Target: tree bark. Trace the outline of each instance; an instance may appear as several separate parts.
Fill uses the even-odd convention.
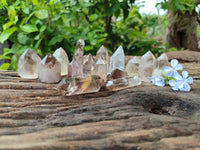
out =
[[[178,49],[187,49],[195,51],[199,51],[198,47],[197,34],[197,14],[195,10],[193,10],[191,14],[189,11],[184,12],[186,13],[179,12],[175,12],[169,11],[169,15],[170,21],[168,29],[167,40],[169,43],[170,47],[175,47]]]
[[[106,16],[105,19],[105,31],[107,34],[107,35],[104,45],[107,46],[108,46],[108,42],[110,34],[111,34],[111,29],[112,31],[111,26],[111,22],[112,16]],[[104,1],[105,5],[105,13],[109,8],[109,1],[107,0]]]

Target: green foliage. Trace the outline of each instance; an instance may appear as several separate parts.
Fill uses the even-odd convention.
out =
[[[167,0],[163,0],[162,2],[158,3],[157,4],[157,5],[161,5],[161,8],[166,9],[171,9],[175,12],[179,11],[183,13],[186,13],[184,12],[189,11],[191,14],[193,9],[194,10],[196,6],[195,2],[197,1],[195,0],[173,0],[170,2]]]
[[[148,37],[156,35],[157,27],[155,16],[151,16],[152,21],[148,22],[148,17],[141,16],[138,11],[139,7],[134,4],[135,0],[87,0],[89,1],[81,0],[15,0],[17,1],[9,0],[1,0],[0,3],[0,33],[1,31],[0,40],[1,43],[8,39],[11,44],[11,48],[5,48],[3,55],[10,58],[10,66],[8,64],[4,64],[0,69],[4,68],[17,69],[17,62],[19,57],[27,48],[31,48],[42,57],[60,47],[64,48],[71,60],[75,47],[76,41],[82,37],[85,41],[86,45],[85,50],[85,54],[92,53],[94,56],[101,45],[105,45],[111,53],[115,51],[119,45],[122,45],[127,55],[141,55],[150,50],[155,53],[160,53],[164,51],[165,47],[161,47],[161,43]],[[147,33],[150,28],[154,30],[151,35]]]

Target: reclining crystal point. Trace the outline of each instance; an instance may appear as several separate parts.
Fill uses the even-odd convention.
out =
[[[89,93],[98,92],[103,85],[104,84],[104,80],[99,77],[100,76],[95,75],[91,75],[84,78],[74,78],[76,77],[68,78],[63,78],[59,84],[58,85],[57,90],[62,94],[60,95],[67,96],[80,94]]]
[[[113,80],[107,82],[106,87],[108,90],[114,91],[123,89],[131,87],[140,85],[141,83],[141,82],[140,78],[136,75],[132,76],[128,76],[121,78],[120,78]]]

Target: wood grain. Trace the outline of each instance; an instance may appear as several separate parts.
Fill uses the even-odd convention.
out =
[[[42,83],[37,80],[25,80],[18,77],[17,73],[11,71],[7,72],[1,71],[0,76],[0,149],[72,149],[91,150],[95,149],[99,150],[106,149],[112,150],[131,149],[151,149],[200,149],[200,81],[197,80],[193,83],[191,92],[187,93],[183,92],[174,92],[168,87],[159,88],[149,84],[144,84],[140,86],[114,92],[103,89],[97,93],[86,94],[66,97],[61,96],[56,89],[57,84],[46,84]]]

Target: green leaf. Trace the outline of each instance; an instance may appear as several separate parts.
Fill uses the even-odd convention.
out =
[[[40,9],[40,10],[35,11],[35,16],[40,19],[44,19],[48,18],[48,10],[44,9]]]
[[[13,26],[13,21],[11,21],[7,22],[7,23],[3,25],[3,30],[5,30],[11,26],[12,24]]]
[[[46,25],[44,25],[40,28],[40,32],[41,32],[45,31],[46,27]]]
[[[8,70],[9,66],[10,68],[10,63],[4,63],[0,66],[0,70]]]
[[[0,36],[0,42],[2,43],[10,37],[18,28],[17,27],[13,27],[8,29],[7,29],[2,32]]]
[[[38,4],[38,0],[32,0],[32,2],[35,6],[36,5]]]
[[[58,42],[61,42],[63,39],[64,38],[60,36],[56,36],[54,37],[49,41],[48,45],[53,45]]]
[[[38,27],[37,29],[36,25],[29,24],[25,24],[27,25],[20,26],[21,30],[28,33],[34,32],[38,31]]]
[[[5,59],[10,59],[10,57],[2,55],[0,55],[0,60]]]
[[[29,12],[30,12],[28,7],[24,7],[22,10],[25,14],[29,14]]]
[[[1,4],[8,6],[7,5],[7,1],[5,0],[1,0]]]
[[[15,8],[11,5],[12,6],[8,7],[8,15],[10,20],[13,21],[14,21],[17,13],[16,12]]]
[[[17,37],[17,38],[19,42],[20,43],[25,45],[28,39],[28,36],[24,34],[22,33],[24,32],[22,32],[18,34]]]
[[[92,46],[86,45],[84,49],[86,50],[84,51],[88,51],[92,49],[94,47]]]

